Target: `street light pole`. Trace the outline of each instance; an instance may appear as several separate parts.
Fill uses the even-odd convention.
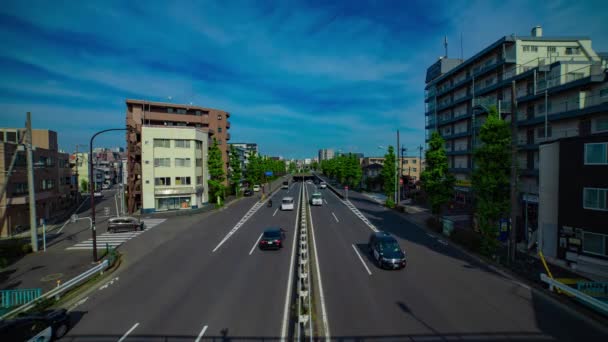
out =
[[[91,137],[89,147],[89,181],[90,195],[91,217],[91,228],[93,247],[93,262],[97,262],[97,249],[96,228],[95,224],[96,219],[95,206],[95,192],[93,164],[93,142],[96,136],[106,132],[113,131],[125,131],[129,128],[117,128],[115,129],[108,129],[100,131],[96,133]]]

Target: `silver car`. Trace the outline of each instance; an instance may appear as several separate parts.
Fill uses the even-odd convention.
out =
[[[108,220],[108,232],[114,233],[118,231],[127,231],[131,230],[135,231],[144,229],[144,223],[138,219],[134,217],[115,217]]]

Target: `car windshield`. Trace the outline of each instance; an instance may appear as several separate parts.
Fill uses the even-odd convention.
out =
[[[293,202],[293,200],[291,199],[283,199],[282,203],[287,204],[292,204]]]
[[[393,253],[398,252],[401,250],[399,245],[397,242],[393,241],[384,241],[380,243],[379,242],[378,248],[380,252],[389,253]]]
[[[321,199],[322,195],[321,197],[321,194],[313,194],[312,197],[314,199]]]
[[[280,231],[267,231],[263,233],[263,238],[268,239],[277,239],[281,237]]]

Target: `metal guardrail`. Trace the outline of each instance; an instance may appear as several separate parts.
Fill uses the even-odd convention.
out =
[[[73,278],[59,286],[53,289],[33,300],[13,310],[8,312],[2,316],[0,318],[6,318],[13,315],[26,311],[32,308],[39,302],[43,300],[55,297],[56,298],[60,298],[58,297],[75,286],[88,279],[92,276],[98,273],[102,273],[109,265],[109,260],[104,260],[103,262],[96,266]]]
[[[540,276],[541,280],[549,285],[550,290],[552,291],[556,288],[561,291],[574,297],[580,301],[588,305],[592,308],[608,316],[608,303],[604,303],[604,302],[587,294],[567,285],[555,280],[543,273]]]
[[[312,340],[313,336],[313,328],[311,320],[311,313],[312,307],[311,298],[310,267],[308,236],[308,224],[307,209],[308,205],[306,184],[303,184],[303,190],[301,193],[300,203],[302,203],[300,217],[300,233],[298,246],[298,277],[297,288],[298,304],[296,338],[297,341],[302,341],[306,335],[307,326],[309,331],[308,337]]]
[[[0,308],[8,309],[15,306],[25,304],[30,302],[40,297],[42,291],[39,287],[34,289],[21,289],[1,290],[0,293]]]

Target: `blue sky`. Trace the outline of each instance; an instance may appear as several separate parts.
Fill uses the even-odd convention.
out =
[[[23,126],[26,111],[32,111],[34,128],[46,128],[58,131],[60,148],[72,152],[76,144],[87,144],[92,133],[105,128],[125,127],[125,98],[188,103],[231,111],[231,142],[257,142],[264,154],[301,158],[315,156],[318,148],[330,148],[381,156],[378,145],[395,144],[395,130],[400,129],[402,144],[412,150],[424,141],[424,80],[426,68],[443,54],[443,36],[448,36],[450,57],[459,57],[461,33],[465,59],[506,34],[528,35],[532,26],[543,25],[545,36],[591,36],[595,51],[608,51],[608,6],[605,1],[451,1],[447,2],[425,1],[276,1],[175,1],[171,2],[95,1],[7,1],[0,9],[0,127]],[[97,138],[98,146],[125,146],[124,134],[108,134]]]

